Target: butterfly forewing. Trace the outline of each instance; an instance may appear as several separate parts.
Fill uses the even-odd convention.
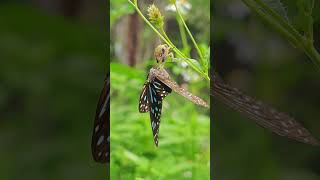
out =
[[[92,149],[92,154],[95,161],[102,163],[109,163],[110,161],[110,81],[109,74],[108,74],[105,79],[105,84],[100,96],[96,111],[92,139],[91,147]]]
[[[211,94],[222,102],[253,120],[259,125],[270,130],[278,135],[285,136],[292,139],[302,142],[314,145],[319,145],[318,141],[299,123],[287,114],[279,112],[273,108],[251,97],[246,95],[237,89],[233,88],[226,84],[219,78],[217,74],[213,73],[212,77],[211,86],[212,87]]]

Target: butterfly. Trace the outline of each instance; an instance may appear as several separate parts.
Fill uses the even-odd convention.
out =
[[[95,116],[93,132],[91,146],[93,159],[97,162],[102,163],[109,163],[110,161],[110,78],[109,74],[106,75],[104,87],[101,93],[98,103]]]
[[[239,90],[228,85],[213,71],[211,74],[211,95],[219,100],[223,103],[235,110],[243,114],[247,117],[252,120],[260,126],[270,130],[274,133],[278,135],[283,136],[305,143],[313,145],[319,145],[319,142],[298,122],[293,118],[286,114],[278,111],[272,107],[245,94]]]
[[[154,142],[157,147],[158,145],[158,136],[159,132],[160,122],[162,107],[162,102],[165,97],[170,93],[172,92],[171,88],[170,88],[162,82],[156,77],[155,77],[148,75],[147,80],[144,84],[142,90],[140,97],[139,104],[139,112],[141,113],[150,112],[151,127],[152,129]]]

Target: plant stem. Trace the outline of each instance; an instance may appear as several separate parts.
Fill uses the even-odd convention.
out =
[[[160,31],[170,44],[170,46],[175,47],[175,46],[167,35],[162,26],[160,29]]]
[[[312,0],[310,10],[309,8],[309,12],[306,12],[307,17],[308,19],[307,36],[310,42],[311,41],[313,44],[313,24],[314,22],[312,14],[314,6],[315,1],[313,0]]]
[[[176,13],[177,12],[180,19],[184,26],[192,41],[196,49],[201,60],[203,61],[204,58],[203,57],[202,53],[197,44],[193,36],[185,22],[176,4],[176,2],[174,5],[176,9]]]
[[[320,69],[320,55],[319,53],[312,44],[308,45],[305,45],[303,49],[304,49],[305,52],[311,60],[315,65],[319,71]]]
[[[187,50],[188,50],[188,56],[189,54],[189,48],[190,48],[187,42],[186,33],[182,23],[178,16],[177,15],[176,19],[178,23],[179,27],[180,34],[182,42],[183,48]]]

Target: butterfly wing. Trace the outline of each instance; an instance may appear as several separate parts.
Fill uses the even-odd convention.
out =
[[[146,82],[143,86],[142,91],[140,96],[139,105],[139,111],[140,113],[144,113],[149,111],[149,107],[148,94],[147,96],[148,90],[148,83]]]
[[[153,86],[156,90],[157,93],[161,98],[162,101],[168,94],[172,92],[172,89],[170,88],[162,82],[159,79],[155,77],[152,84],[153,84]]]
[[[211,85],[211,94],[222,102],[227,105],[248,117],[250,119],[255,121],[259,125],[270,130],[278,135],[287,137],[302,142],[313,145],[319,145],[319,142],[299,123],[287,114],[279,112],[273,108],[253,98],[246,95],[237,89],[231,87],[223,82],[217,74],[213,73]]]
[[[151,126],[153,134],[154,141],[156,145],[157,147],[158,145],[158,136],[159,132],[160,122],[162,107],[162,101],[170,92],[171,94],[171,89],[167,86],[157,79],[156,78],[147,84],[147,93],[148,99],[149,101]]]
[[[102,163],[109,163],[110,161],[110,78],[108,73],[105,80],[105,84],[100,96],[96,111],[93,133],[92,138],[92,142],[91,147],[92,151],[92,155],[95,161]]]

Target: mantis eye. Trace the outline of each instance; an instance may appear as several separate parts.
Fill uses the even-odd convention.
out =
[[[163,48],[161,50],[163,55],[165,53],[165,49]]]

